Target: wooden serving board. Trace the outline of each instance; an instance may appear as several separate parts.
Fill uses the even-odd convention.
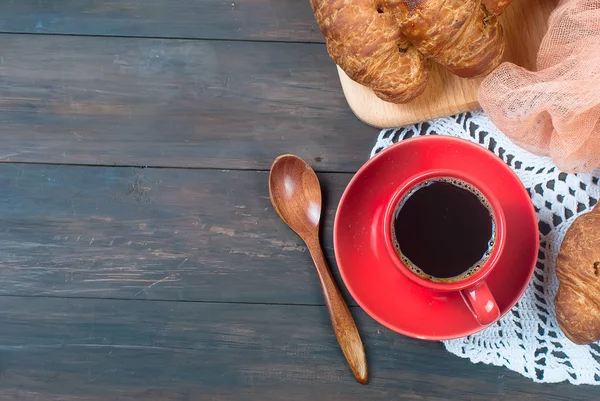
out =
[[[372,90],[353,81],[338,67],[342,89],[351,109],[358,118],[367,124],[379,128],[396,127],[446,116],[478,108],[477,93],[482,78],[465,79],[456,76],[440,65],[434,64],[429,82],[424,92],[417,98],[405,104],[393,104],[379,99]],[[535,68],[537,52],[542,39],[547,30],[548,17],[557,4],[557,0],[514,0],[500,18],[505,31],[506,45],[504,59],[531,70]]]

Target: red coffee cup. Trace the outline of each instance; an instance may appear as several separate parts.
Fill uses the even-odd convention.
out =
[[[500,311],[494,297],[486,283],[486,278],[496,266],[502,252],[505,242],[505,229],[506,225],[504,213],[499,202],[492,192],[480,181],[468,174],[460,171],[444,169],[437,169],[418,173],[405,182],[393,195],[386,209],[383,221],[384,242],[387,253],[399,271],[416,284],[430,290],[440,292],[459,292],[471,312],[480,325],[485,326],[495,322],[500,316]],[[495,236],[493,245],[489,248],[489,256],[482,261],[483,265],[472,274],[453,281],[433,281],[420,276],[411,270],[403,261],[399,254],[393,238],[393,226],[395,214],[405,198],[416,188],[430,181],[448,179],[466,184],[480,196],[486,202],[494,224]],[[445,202],[441,198],[439,202]]]

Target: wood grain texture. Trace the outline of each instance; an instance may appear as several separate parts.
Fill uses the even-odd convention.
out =
[[[352,378],[330,328],[325,307],[258,305],[246,305],[77,299],[0,297],[0,399],[5,400],[147,400],[151,401],[216,400],[387,400],[391,399],[444,401],[448,399],[478,401],[502,400],[579,401],[594,399],[598,392],[591,386],[536,384],[514,373],[501,368],[472,364],[446,352],[438,342],[425,342],[400,336],[380,326],[356,308],[357,321],[364,335],[372,371],[370,383],[363,387]]]
[[[308,1],[298,0],[175,0],[168,1],[160,0],[62,0],[58,1],[19,0],[0,2],[0,32],[84,35],[161,37],[169,38],[227,39],[324,42],[312,13]]]
[[[394,104],[382,101],[369,89],[353,81],[338,67],[338,71],[343,90],[350,107],[359,119],[368,124],[380,128],[397,127],[463,112],[478,108],[477,93],[482,78],[464,79],[452,74],[447,69],[435,64],[432,69],[429,82],[424,92],[417,98],[405,104]],[[506,47],[504,59],[531,70],[535,68],[535,62],[539,45],[547,29],[547,20],[551,12],[557,4],[557,0],[514,0],[500,17],[506,36]]]
[[[2,147],[0,161],[39,162],[115,165],[201,167],[217,168],[268,169],[274,158],[283,153],[294,153],[306,160],[319,161],[315,168],[320,171],[356,171],[367,158],[377,132],[358,121],[349,109],[341,91],[334,67],[322,44],[301,44],[79,37],[20,35],[0,35],[0,108]]]
[[[305,242],[313,260],[321,286],[324,299],[332,325],[334,333],[353,374],[361,384],[366,384],[368,377],[368,372],[364,348],[354,320],[337,286],[324,256],[320,242],[319,234],[322,209],[322,195],[318,177],[306,162],[296,156],[287,154],[279,157],[274,161],[269,174],[269,195],[274,208],[283,221]]]
[[[305,245],[278,217],[269,200],[267,172],[55,166],[0,164],[0,272],[0,294],[86,297],[279,303],[324,304],[318,279]],[[324,193],[323,244],[333,271],[337,274],[333,258],[332,226],[335,209],[344,188],[350,178],[350,174],[321,174],[320,178]]]
[[[314,261],[324,297],[327,310],[333,327],[334,333],[353,374],[359,383],[366,384],[368,379],[368,367],[363,344],[357,327],[353,317],[330,271],[317,237],[307,243],[308,248]]]

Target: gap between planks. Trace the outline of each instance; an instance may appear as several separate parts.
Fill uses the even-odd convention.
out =
[[[17,35],[40,36],[86,37],[93,38],[112,38],[135,39],[164,40],[175,40],[200,41],[231,42],[277,44],[277,43],[288,44],[305,44],[324,45],[326,41],[309,41],[287,40],[259,39],[237,39],[221,38],[199,37],[175,36],[166,36],[130,35],[93,34],[79,33],[57,33],[45,32],[47,33],[29,32],[5,31],[0,30],[0,35]]]
[[[0,294],[0,298],[36,298],[59,299],[73,299],[88,300],[111,301],[154,302],[185,303],[218,304],[245,305],[281,306],[316,307],[324,307],[325,303],[294,303],[262,302],[240,301],[197,300],[187,300],[165,299],[150,299],[118,297],[95,297],[73,296],[55,296],[46,294],[42,295],[32,294]],[[348,304],[348,308],[355,309],[361,308],[357,305]],[[141,290],[136,296],[145,291]],[[164,279],[157,281],[160,282],[164,280]]]
[[[60,167],[80,167],[103,168],[123,168],[146,169],[161,169],[184,170],[214,171],[227,172],[231,171],[250,172],[258,172],[262,173],[269,172],[271,169],[263,168],[246,168],[234,167],[230,168],[214,167],[175,166],[161,165],[146,165],[124,164],[97,164],[75,163],[36,162],[26,161],[12,161],[0,160],[0,165],[34,165]],[[315,167],[311,166],[316,173],[329,174],[349,174],[353,175],[357,172],[354,170],[322,170]]]

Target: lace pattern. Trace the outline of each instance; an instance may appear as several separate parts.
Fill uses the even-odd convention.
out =
[[[526,292],[515,307],[496,324],[481,332],[465,338],[443,342],[449,352],[472,361],[506,367],[538,382],[555,382],[568,381],[574,384],[600,384],[600,343],[588,345],[576,345],[566,338],[558,326],[554,312],[553,301],[557,291],[558,280],[555,274],[555,261],[566,231],[577,216],[590,210],[600,198],[600,169],[588,174],[569,174],[559,171],[549,158],[536,156],[516,146],[493,125],[483,112],[476,111],[395,129],[382,129],[370,157],[392,144],[414,136],[440,134],[464,138],[481,145],[492,151],[514,170],[529,192],[539,220],[540,252],[534,275]]]

